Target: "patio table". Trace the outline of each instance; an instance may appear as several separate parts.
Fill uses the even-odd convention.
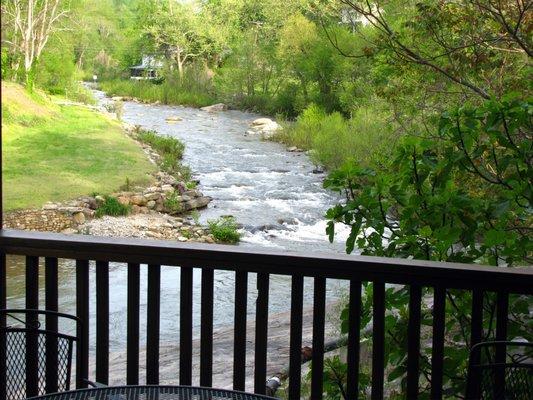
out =
[[[34,400],[141,400],[271,400],[274,398],[265,396],[235,391],[185,386],[161,386],[151,385],[149,386],[136,386],[104,387],[74,390],[65,392],[44,395],[30,398]]]

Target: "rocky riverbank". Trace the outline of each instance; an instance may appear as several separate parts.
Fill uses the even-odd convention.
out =
[[[283,376],[289,364],[289,352],[290,312],[283,312],[270,315],[268,319],[267,376],[267,378],[277,376]],[[233,326],[223,326],[214,329],[213,338],[213,387],[231,389],[233,384],[233,375],[234,331]],[[163,344],[160,349],[160,384],[175,384],[178,375],[180,351],[179,346],[172,344]],[[246,330],[246,390],[253,390],[254,349],[255,321],[248,320]],[[339,302],[327,304],[326,315],[333,316],[326,319],[325,326],[325,342],[339,338],[338,326]],[[124,383],[126,373],[123,353],[111,353],[109,358],[110,368],[113,373],[110,377],[109,385],[119,385]],[[304,308],[303,313],[302,342],[302,354],[312,351],[313,313],[311,308]],[[196,335],[192,344],[193,359],[192,366],[192,377],[199,378],[200,362],[200,338]],[[145,366],[146,348],[143,344],[140,350],[140,371],[141,383],[143,383],[146,372]],[[90,369],[94,372],[94,358],[91,357]],[[193,385],[198,385],[199,381],[193,381]]]
[[[54,232],[69,234],[82,234],[102,236],[150,238],[213,243],[214,239],[206,229],[185,213],[206,207],[212,199],[202,194],[199,190],[189,187],[189,183],[180,178],[158,170],[153,176],[152,183],[149,187],[128,187],[121,191],[104,196],[98,195],[84,196],[65,202],[48,202],[40,209],[19,210],[6,213],[4,217],[4,228]],[[98,218],[98,210],[110,195],[130,211],[126,216],[106,216]],[[150,146],[137,140],[135,127],[124,123],[124,132],[139,145],[152,163],[159,165],[161,156]]]

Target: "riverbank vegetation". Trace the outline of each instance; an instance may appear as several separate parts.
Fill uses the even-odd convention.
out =
[[[209,231],[217,243],[235,244],[240,241],[241,235],[238,231],[238,226],[236,221],[234,217],[228,217],[221,217],[215,220],[208,220]]]
[[[136,184],[146,184],[150,181],[149,173],[155,169],[138,146],[124,134],[119,124],[89,109],[77,106],[60,106],[38,90],[30,94],[19,85],[3,82],[2,87],[2,125],[4,208],[9,210],[42,206],[46,201],[63,201],[94,192],[109,193],[120,187],[127,180]]]

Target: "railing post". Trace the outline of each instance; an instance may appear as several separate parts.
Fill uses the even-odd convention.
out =
[[[347,397],[351,399],[358,399],[359,381],[360,342],[361,308],[361,295],[362,283],[358,280],[350,280],[349,305],[349,323],[348,332],[347,377]]]
[[[433,314],[432,345],[431,368],[431,393],[430,398],[436,400],[442,399],[443,393],[443,374],[444,352],[445,318],[446,294],[446,288],[438,286],[434,288]]]
[[[140,265],[131,263],[128,266],[128,277],[127,300],[128,304],[127,309],[127,376],[126,380],[128,385],[137,385],[139,382],[139,344],[140,294]]]
[[[385,287],[384,282],[373,281],[373,323],[372,346],[372,377],[371,400],[379,400],[383,399],[384,383],[384,371],[385,317]]]
[[[58,262],[57,258],[51,258],[47,257],[45,260],[45,309],[48,311],[58,311]],[[57,370],[58,366],[57,337],[49,337],[47,334],[46,341],[46,393],[53,393],[57,392],[58,374]],[[58,332],[58,318],[54,315],[46,315],[46,330],[53,332]]]
[[[246,363],[246,332],[247,310],[248,282],[248,272],[237,271],[235,275],[235,303],[234,307],[235,311],[234,322],[234,354],[233,377],[233,389],[236,390],[244,391],[246,375],[245,371]]]
[[[290,341],[289,352],[290,356],[289,367],[289,399],[300,399],[301,383],[301,353],[302,337],[303,303],[303,286],[304,280],[302,275],[292,275],[291,294],[290,334]]]
[[[268,318],[269,286],[269,274],[265,273],[257,273],[257,289],[258,291],[256,305],[255,347],[254,376],[254,392],[258,394],[265,394],[266,390],[266,374],[267,352]]]
[[[211,268],[202,270],[201,285],[201,337],[200,360],[200,386],[205,387],[212,387],[213,353],[213,302],[214,280],[214,272]]]
[[[180,385],[192,385],[192,319],[193,297],[193,268],[186,266],[182,266],[180,276],[180,355],[179,378]]]
[[[472,296],[471,326],[470,343],[470,348],[481,341],[483,330],[482,324],[483,320],[483,304],[484,292],[481,290],[474,289]],[[479,398],[479,391],[480,379],[479,368],[472,368],[472,365],[477,365],[480,361],[480,351],[470,353],[469,366],[467,382],[468,385],[466,389],[466,399],[475,399]]]
[[[504,291],[497,292],[496,307],[496,341],[507,341],[507,330],[509,307],[509,294]],[[496,369],[494,390],[495,388],[495,397],[498,397],[501,393],[505,393],[505,368],[501,367]],[[495,360],[496,364],[504,365],[506,361],[506,344],[496,345]]]
[[[76,260],[76,312],[77,316],[81,321],[77,327],[77,334],[78,340],[76,350],[76,388],[87,388],[88,370],[89,340],[89,260]]]
[[[148,293],[147,314],[147,327],[146,360],[146,383],[150,385],[157,385],[159,382],[159,359],[160,319],[160,290],[161,268],[159,265],[154,265],[148,264],[148,285],[147,289]]]
[[[312,362],[311,395],[311,400],[318,400],[322,399],[323,389],[324,349],[325,325],[326,279],[322,277],[314,277],[313,320],[313,329]]]
[[[421,289],[420,285],[412,284],[409,290],[409,309],[408,332],[408,348],[407,371],[407,398],[414,400],[418,398],[419,375],[420,343],[421,313]]]
[[[26,326],[28,329],[26,339],[26,397],[32,397],[39,395],[38,384],[38,360],[39,348],[37,331],[38,327],[38,315],[29,312],[26,316]],[[39,290],[39,258],[32,256],[26,256],[26,309],[39,309],[39,304],[38,294]]]
[[[107,385],[109,380],[109,262],[97,261],[96,264],[96,382]]]

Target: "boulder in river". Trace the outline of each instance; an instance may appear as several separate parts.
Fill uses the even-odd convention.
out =
[[[271,137],[278,130],[282,127],[276,122],[268,118],[258,118],[251,123],[251,128],[258,133],[262,134],[267,139]]]
[[[228,108],[226,104],[222,103],[218,103],[216,104],[204,107],[201,108],[201,110],[209,112],[213,112],[226,111]]]

